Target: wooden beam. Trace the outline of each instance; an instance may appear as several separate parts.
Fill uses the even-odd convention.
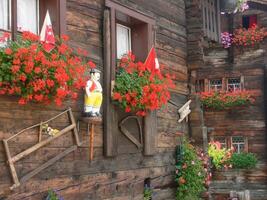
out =
[[[104,57],[104,91],[103,89],[104,97],[103,108],[104,134],[104,155],[108,157],[113,157],[117,155],[117,140],[115,131],[113,129],[113,124],[116,123],[117,115],[115,111],[114,105],[112,104],[111,95],[111,83],[115,76],[115,66],[112,65],[115,64],[115,60],[112,61],[113,56],[115,59],[115,43],[111,44],[111,37],[115,37],[115,27],[111,28],[115,24],[114,18],[112,24],[110,19],[115,17],[115,13],[114,9],[112,10],[106,9],[104,12],[103,36],[104,42],[104,53],[103,51]]]
[[[155,147],[157,132],[157,120],[156,111],[154,111],[149,113],[148,113],[146,117],[144,119],[144,155],[148,155],[146,156],[153,155],[155,152]]]
[[[150,16],[146,14],[139,11],[133,10],[130,8],[124,5],[117,3],[114,2],[109,0],[106,0],[105,3],[106,6],[114,9],[123,13],[127,14],[129,16],[145,22],[149,24],[155,25],[155,20]]]

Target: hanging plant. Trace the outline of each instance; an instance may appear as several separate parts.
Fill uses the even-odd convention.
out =
[[[122,108],[127,112],[134,112],[140,116],[145,116],[147,112],[159,109],[163,107],[167,103],[170,98],[170,94],[169,89],[174,87],[174,85],[170,75],[169,74],[163,75],[159,69],[152,69],[147,66],[141,62],[135,62],[135,56],[130,53],[120,59],[116,74],[115,84],[113,92],[113,100]]]
[[[223,92],[213,92],[215,91],[208,92],[204,92],[200,93],[200,100],[204,108],[208,109],[219,110],[223,110],[239,106],[244,106],[252,104],[255,100],[253,99],[251,91],[247,91],[243,90],[243,91]]]
[[[87,71],[89,67],[95,67],[94,63],[90,62],[88,63],[79,56],[73,53],[86,55],[84,51],[79,50],[75,53],[66,43],[69,37],[65,36],[56,39],[55,47],[50,53],[46,52],[43,45],[39,40],[39,36],[29,32],[23,32],[16,41],[6,40],[10,37],[6,33],[0,40],[0,42],[7,42],[5,47],[0,48],[0,95],[16,95],[20,97],[18,103],[22,105],[26,104],[29,102],[35,102],[48,104],[54,102],[60,106],[67,97],[71,97],[72,99],[76,99],[78,95],[78,91],[85,86],[86,80],[85,72]]]
[[[211,174],[209,171],[209,158],[200,150],[191,145],[188,141],[184,140],[182,147],[177,151],[176,174],[175,180],[178,186],[176,193],[176,199],[179,200],[183,199],[184,200],[196,200],[200,199],[201,193],[204,192],[209,185],[211,180]]]
[[[267,32],[265,28],[260,28],[256,25],[253,25],[251,28],[247,29],[243,28],[237,29],[235,30],[233,40],[233,44],[237,46],[253,46],[263,41],[266,36],[267,38]]]

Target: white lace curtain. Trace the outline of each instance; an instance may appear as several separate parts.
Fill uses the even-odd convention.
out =
[[[34,33],[38,33],[38,9],[38,0],[17,0],[17,22],[18,30],[23,31],[30,31]]]
[[[122,56],[126,54],[130,51],[131,51],[131,29],[125,26],[118,24],[117,25],[117,54],[117,58],[121,58]]]
[[[39,11],[38,4],[38,0],[17,0],[17,22],[18,30],[25,30],[30,31],[36,33],[38,33],[38,20],[39,22],[38,16],[39,14],[38,9]],[[10,0],[0,0],[0,29],[9,30],[10,30],[10,15],[11,17],[10,10]]]
[[[8,30],[10,29],[9,24],[9,0],[0,0],[0,29]]]

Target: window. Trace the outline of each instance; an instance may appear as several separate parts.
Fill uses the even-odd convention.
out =
[[[10,10],[10,0],[1,0],[0,3],[0,30],[10,30],[10,14],[9,16]]]
[[[232,146],[233,146],[236,153],[241,153],[245,151],[245,138],[241,136],[234,136],[231,138]]]
[[[140,61],[144,62],[150,50],[154,43],[154,32],[153,28],[155,24],[155,19],[141,12],[137,9],[130,8],[122,4],[109,0],[105,0],[104,21],[103,35],[104,45],[104,66],[105,64],[104,83],[105,86],[103,91],[106,98],[103,107],[104,115],[103,113],[104,131],[104,155],[112,157],[122,153],[136,152],[136,148],[126,148],[121,145],[118,145],[118,141],[123,139],[120,129],[118,125],[122,120],[126,119],[129,115],[116,107],[112,104],[111,97],[112,85],[115,80],[116,70],[116,63],[117,59],[130,50],[136,56],[136,61]],[[153,155],[155,152],[156,136],[155,138],[156,129],[156,112],[152,112],[140,120],[142,120],[142,128],[144,137],[143,144],[143,151],[144,155]],[[127,120],[127,127],[134,128],[131,130],[137,130],[136,125],[136,120]],[[131,141],[128,141],[130,146],[133,145]],[[153,123],[155,126],[151,126]]]
[[[219,42],[220,40],[220,36],[221,32],[220,27],[220,1],[218,0],[202,0],[202,6],[203,24],[204,36],[211,40]]]
[[[240,78],[229,78],[227,82],[227,91],[237,91],[241,89],[241,83]]]
[[[229,148],[233,147],[235,152],[237,153],[248,152],[248,141],[247,137],[241,136],[211,136],[210,140],[212,141],[216,141],[220,142],[222,148],[224,148],[231,149]]]
[[[217,137],[215,137],[214,140],[219,142],[220,143],[222,148],[227,148],[227,141],[225,137],[221,136],[222,137],[219,136]]]
[[[247,28],[246,29],[250,28],[255,25],[257,25],[257,15],[252,15],[250,16],[243,16],[242,22],[243,26],[243,28]]]
[[[117,59],[119,59],[124,55],[131,51],[131,30],[130,28],[123,25],[117,23],[116,28],[117,36],[116,34],[117,46]]]
[[[38,34],[44,20],[45,16],[47,10],[49,10],[54,30],[56,34],[64,33],[65,27],[65,18],[66,0],[18,0],[14,1],[10,0],[0,0],[0,32],[11,32],[13,39],[18,31],[30,31],[34,33]]]
[[[222,90],[222,79],[213,79],[215,80],[210,80],[209,89],[211,91],[218,91]]]
[[[17,27],[19,31],[30,31],[34,33],[38,33],[39,15],[39,1],[37,0],[17,0]]]

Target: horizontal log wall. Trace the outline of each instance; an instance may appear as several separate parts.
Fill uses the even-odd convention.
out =
[[[166,110],[158,111],[158,132],[156,137],[157,147],[155,156],[144,157],[141,152],[132,154],[122,154],[114,158],[103,158],[103,125],[97,125],[95,129],[94,160],[89,163],[89,138],[87,134],[85,124],[80,124],[80,136],[83,142],[82,147],[67,156],[52,166],[46,169],[10,194],[6,195],[7,188],[11,185],[11,177],[7,167],[5,154],[2,144],[0,144],[0,200],[2,196],[9,200],[22,200],[42,199],[49,188],[58,190],[65,200],[85,200],[110,199],[114,200],[143,199],[144,178],[151,177],[154,190],[154,200],[161,200],[174,199],[173,177],[174,171],[174,150],[179,141],[177,133],[186,133],[188,128],[186,123],[178,124],[177,109],[169,104]],[[147,14],[156,19],[156,49],[160,63],[167,65],[170,73],[175,75],[176,88],[172,92],[172,100],[181,106],[187,101],[188,89],[187,85],[186,46],[186,33],[185,6],[183,0],[155,0],[151,1],[143,0],[120,0],[123,4]],[[71,46],[84,48],[89,51],[91,59],[101,66],[103,65],[103,46],[102,29],[104,6],[104,0],[67,0],[67,33],[71,38]],[[73,109],[76,120],[81,115],[82,107],[83,92],[81,91],[79,100],[75,103],[67,102],[60,108],[53,106],[43,106],[36,104],[21,106],[17,104],[18,98],[10,96],[0,96],[0,140],[7,138],[24,128],[54,116],[69,106]],[[34,169],[71,145],[73,140],[70,134],[57,140],[17,163],[16,167],[19,177]],[[32,131],[10,143],[12,155],[21,151],[37,142],[37,131]],[[52,125],[59,128],[65,126],[68,121],[67,117],[62,117]]]
[[[235,135],[248,137],[248,151],[256,154],[260,160],[260,164],[254,170],[231,170],[227,172],[216,172],[210,190],[215,199],[228,199],[230,191],[239,191],[250,190],[252,200],[257,199],[266,199],[265,191],[267,187],[266,182],[267,178],[266,167],[266,129],[266,63],[265,59],[266,55],[267,41],[265,40],[261,45],[253,47],[233,47],[234,58],[234,62],[230,64],[229,54],[228,50],[224,49],[220,44],[215,44],[204,49],[204,63],[197,72],[198,79],[205,79],[230,78],[244,76],[244,89],[251,90],[255,93],[256,100],[253,105],[224,111],[205,111],[204,115],[205,125],[210,128],[209,136],[233,136]],[[267,27],[267,13],[250,9],[243,14],[246,15],[257,14],[259,26]],[[242,14],[237,14],[234,18],[234,28],[239,28],[242,23]],[[222,15],[222,27],[223,31],[228,31],[228,25],[226,17]]]

